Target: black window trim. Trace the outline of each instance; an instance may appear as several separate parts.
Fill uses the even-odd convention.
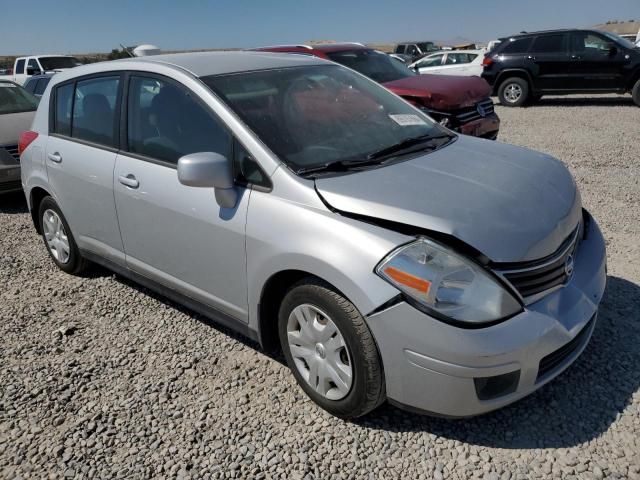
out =
[[[76,77],[67,81],[56,84],[53,88],[51,92],[49,104],[49,118],[48,135],[57,138],[115,153],[120,152],[120,112],[122,103],[123,83],[124,71],[108,71]],[[115,146],[109,146],[73,137],[73,113],[75,105],[75,101],[77,84],[86,80],[90,80],[103,77],[119,77],[118,91],[116,97],[114,113],[115,124],[114,129],[115,134],[114,139]],[[58,133],[53,130],[56,122],[56,109],[58,89],[69,85],[73,85],[73,89],[71,105],[70,130],[70,135]]]

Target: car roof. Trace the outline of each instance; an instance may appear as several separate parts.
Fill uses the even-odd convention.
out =
[[[157,55],[122,60],[125,62],[130,61],[139,61],[155,63],[163,63],[180,67],[199,77],[211,75],[234,73],[246,71],[291,67],[301,65],[318,64],[324,61],[312,57],[296,56],[285,54],[265,52],[233,51],[221,51],[217,52],[198,52]]]
[[[350,42],[346,42],[344,43],[340,43],[322,44],[312,45],[311,48],[321,51],[325,53],[329,53],[345,51],[352,50],[372,50],[371,48],[364,45],[360,43]]]
[[[317,57],[278,53],[251,51],[215,51],[213,52],[198,52],[167,54],[130,58],[96,63],[75,67],[55,75],[63,81],[78,76],[112,70],[124,70],[138,66],[142,64],[175,67],[185,70],[197,77],[234,73],[309,65],[323,64],[327,62]]]
[[[511,38],[520,38],[540,35],[545,34],[549,34],[566,33],[584,31],[591,31],[600,32],[599,30],[593,29],[577,29],[560,29],[546,30],[530,32],[521,32],[517,34],[512,35],[500,38],[499,40],[503,40]]]

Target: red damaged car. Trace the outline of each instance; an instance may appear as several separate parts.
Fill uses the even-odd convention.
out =
[[[461,133],[491,139],[497,139],[500,121],[494,110],[494,104],[490,97],[491,89],[487,82],[478,77],[469,77],[438,75],[419,75],[400,62],[383,53],[359,44],[349,43],[347,44],[329,44],[309,46],[305,45],[290,45],[258,48],[253,50],[261,51],[294,53],[311,55],[330,60],[348,67],[380,83],[412,104],[422,109],[442,125]]]

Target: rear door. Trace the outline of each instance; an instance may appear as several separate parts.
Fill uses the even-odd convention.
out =
[[[121,91],[121,75],[116,72],[82,78],[55,86],[52,99],[53,110],[50,115],[52,122],[46,148],[46,160],[48,177],[52,192],[73,232],[78,246],[119,264],[124,264],[124,254],[116,214],[113,190],[113,174],[117,150],[119,145],[118,131]]]
[[[572,88],[576,90],[608,91],[625,88],[625,68],[629,61],[624,50],[609,39],[602,35],[592,32],[584,32],[572,32],[571,37],[571,51],[572,63],[571,67]]]
[[[130,76],[126,101],[127,123],[125,149],[118,155],[115,172],[115,197],[128,268],[163,285],[247,323],[247,297],[245,227],[250,190],[240,187],[240,197],[234,209],[222,208],[216,202],[213,188],[199,188],[182,185],[178,180],[176,168],[179,157],[196,152],[216,152],[232,158],[232,136],[209,108],[184,86],[162,76],[139,73]]]
[[[535,89],[541,91],[566,90],[571,88],[570,79],[571,60],[568,50],[568,35],[565,33],[552,33],[537,36],[533,41],[528,53],[527,60],[531,65],[530,71],[532,72],[534,85]]]

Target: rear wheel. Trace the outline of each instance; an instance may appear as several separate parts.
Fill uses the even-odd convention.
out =
[[[632,96],[634,103],[638,106],[640,106],[640,79],[638,79],[635,84],[632,90]]]
[[[501,104],[510,107],[516,107],[524,105],[529,97],[529,86],[527,81],[518,77],[512,77],[503,81],[499,87],[498,94]]]
[[[330,413],[341,418],[356,418],[371,411],[384,401],[384,384],[381,364],[373,337],[364,320],[354,305],[324,282],[311,277],[294,285],[285,296],[279,311],[279,338],[288,364],[300,386],[313,401]]]
[[[68,224],[56,202],[52,197],[48,196],[41,201],[39,209],[39,214],[40,226],[44,242],[51,258],[60,269],[68,273],[79,274],[86,269],[87,262],[81,255]]]

